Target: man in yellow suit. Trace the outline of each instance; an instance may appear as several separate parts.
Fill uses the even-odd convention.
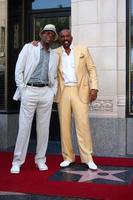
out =
[[[89,104],[97,98],[98,87],[97,80],[96,69],[89,52],[86,47],[82,46],[73,46],[72,41],[73,39],[70,30],[65,29],[60,32],[59,37],[62,46],[57,49],[58,55],[59,53],[60,61],[58,71],[58,81],[59,81],[57,94],[56,99],[58,106],[60,123],[61,139],[62,154],[64,161],[60,163],[60,167],[68,167],[71,163],[75,161],[75,156],[72,144],[71,134],[71,130],[72,114],[73,114],[75,122],[77,138],[80,154],[81,162],[87,164],[88,168],[93,170],[97,170],[97,166],[94,162],[92,156],[92,143],[89,122],[88,116],[89,112]]]

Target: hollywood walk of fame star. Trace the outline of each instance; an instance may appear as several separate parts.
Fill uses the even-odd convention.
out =
[[[105,170],[99,169],[95,171],[93,171],[89,169],[85,171],[77,171],[69,170],[65,169],[67,170],[61,170],[66,173],[73,174],[81,175],[81,177],[78,182],[84,182],[100,178],[101,179],[111,180],[116,181],[125,182],[125,181],[115,176],[113,175],[115,174],[117,174],[128,171],[126,170]]]

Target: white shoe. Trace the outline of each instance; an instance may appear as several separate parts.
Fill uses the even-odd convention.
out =
[[[43,162],[45,161],[38,161],[36,164],[38,169],[41,171],[43,171],[48,170],[48,166]]]
[[[89,169],[93,170],[97,170],[98,168],[96,164],[92,161],[91,161],[87,163],[86,163],[89,168]]]
[[[15,174],[19,174],[20,172],[20,165],[14,164],[11,168],[10,173]]]
[[[73,162],[66,160],[60,163],[60,167],[67,167],[68,166]]]

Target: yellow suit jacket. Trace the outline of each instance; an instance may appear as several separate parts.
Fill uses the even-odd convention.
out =
[[[89,93],[90,89],[97,89],[98,91],[98,83],[97,79],[96,68],[94,64],[90,54],[87,48],[83,46],[79,46],[79,45],[74,47],[74,58],[76,70],[76,75],[78,83],[78,89],[79,97],[83,103],[89,103]],[[64,86],[64,82],[62,72],[62,49],[60,46],[57,50],[59,57],[58,75],[58,87],[57,94],[55,100],[58,104],[59,102],[63,92]]]

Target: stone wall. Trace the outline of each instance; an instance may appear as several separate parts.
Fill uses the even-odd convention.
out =
[[[90,118],[93,135],[94,149],[94,153],[97,155],[113,156],[126,155],[129,151],[127,148],[127,140],[131,140],[127,136],[127,122],[125,114],[125,110],[126,106],[125,102],[126,96],[126,38],[126,0],[72,0],[72,32],[74,39],[74,45],[79,43],[87,46],[90,51],[97,69],[99,81],[99,92],[97,100],[91,105],[90,110]]]

